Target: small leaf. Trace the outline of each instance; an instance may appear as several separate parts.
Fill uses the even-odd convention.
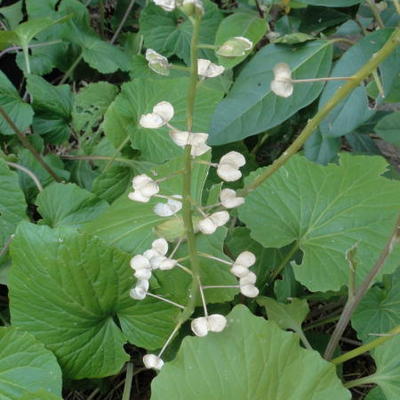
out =
[[[3,107],[11,119],[21,131],[24,131],[31,125],[34,113],[31,106],[22,100],[17,90],[2,71],[0,71],[0,106]],[[7,123],[1,115],[0,117],[0,133],[4,135],[11,135],[15,134],[14,130]]]
[[[359,262],[357,269],[357,284],[364,278],[377,259],[393,229],[398,212],[398,199],[400,195],[400,183],[379,176],[385,172],[387,165],[383,157],[353,156],[345,153],[341,155],[339,165],[321,166],[311,162],[300,156],[296,156],[261,185],[247,196],[245,204],[239,208],[239,216],[251,231],[251,236],[265,247],[282,247],[296,241],[303,254],[302,263],[294,268],[296,279],[312,291],[338,290],[343,286],[348,284],[349,269],[345,257],[346,251],[359,241],[357,255]],[[400,249],[396,248],[385,264],[384,274],[392,272],[397,265],[396,259]],[[250,176],[249,182],[261,173],[262,169]]]
[[[268,26],[266,20],[259,17],[259,15],[255,13],[245,12],[237,12],[225,18],[219,25],[215,40],[215,45],[220,46],[228,40],[234,37],[244,37],[252,41],[254,46],[257,44],[266,32]],[[248,56],[246,55],[241,57],[227,58],[218,56],[218,63],[227,68],[232,68],[243,61]]]
[[[384,117],[376,124],[375,128],[375,132],[380,136],[386,141],[390,143],[394,144],[400,147],[400,112],[394,112]]]
[[[77,228],[94,219],[108,208],[107,202],[98,198],[91,193],[81,188],[74,184],[69,184],[53,183],[40,192],[36,200],[36,204],[39,212],[43,218],[43,222],[51,227],[66,226]]]
[[[297,32],[289,34],[280,37],[274,40],[273,39],[273,43],[288,44],[292,45],[293,44],[303,43],[311,40],[315,40],[315,37],[311,35],[304,33],[300,32]]]
[[[329,137],[322,135],[319,131],[315,131],[306,142],[304,146],[304,155],[310,160],[320,164],[325,165],[335,160],[340,149],[340,138],[335,138]]]
[[[321,358],[317,352],[303,349],[299,346],[297,335],[280,330],[275,323],[266,321],[259,317],[255,317],[246,307],[239,305],[227,316],[228,324],[222,333],[209,333],[206,338],[185,337],[175,360],[165,365],[158,376],[152,382],[152,400],[171,399],[177,400],[198,399],[219,400],[223,399],[240,400],[273,400],[277,399],[294,400],[350,400],[350,393],[342,385],[336,374],[334,365]]]
[[[54,395],[61,395],[62,378],[60,368],[54,355],[41,343],[28,333],[19,330],[14,327],[0,327],[0,391],[2,400],[7,400],[36,399],[32,392],[42,389],[43,399],[60,399]]]
[[[309,78],[327,76],[330,70],[332,54],[332,45],[328,42],[318,40],[300,46],[292,47],[281,45],[267,45],[256,54],[246,65],[242,70],[227,96],[219,104],[214,114],[212,122],[209,143],[219,145],[236,141],[267,130],[285,121],[296,112],[311,103],[319,94],[324,86],[320,83],[313,83],[297,84],[294,90],[294,94],[289,98],[280,98],[271,91],[270,84],[273,78],[273,69],[277,63],[285,62],[291,67],[294,79]]]

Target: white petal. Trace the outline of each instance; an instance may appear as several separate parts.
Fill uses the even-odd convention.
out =
[[[246,160],[244,156],[240,153],[235,151],[231,151],[221,157],[219,164],[228,164],[234,166],[234,167],[239,168],[245,165],[246,164]]]
[[[227,188],[221,191],[220,196],[220,200],[222,205],[228,209],[237,207],[241,205],[246,201],[243,197],[238,197],[235,191],[231,189]]]
[[[158,252],[153,249],[148,249],[150,250],[146,250],[143,254],[143,256],[149,260],[153,257],[160,255],[158,253]]]
[[[169,12],[174,10],[176,6],[175,0],[153,0],[156,5],[157,5],[166,11]]]
[[[250,285],[254,285],[256,282],[257,278],[256,274],[250,271],[248,271],[248,272],[245,276],[241,277],[239,282],[240,286]]]
[[[277,63],[273,69],[274,76],[274,80],[291,80],[291,73],[292,73],[289,65],[285,63]]]
[[[155,51],[155,50],[149,48],[149,49],[146,50],[145,56],[146,60],[153,63],[155,62],[164,63],[168,63],[168,59]]]
[[[141,188],[150,182],[151,182],[154,180],[145,174],[139,174],[141,175],[136,175],[132,180],[132,187],[135,189],[139,189]]]
[[[232,269],[231,267],[230,272],[234,275],[239,278],[246,276],[249,272],[248,268],[243,266],[239,264],[233,264]]]
[[[220,211],[212,214],[211,214],[209,218],[213,221],[216,226],[219,227],[225,225],[229,220],[230,216],[228,212],[226,211]]]
[[[153,249],[158,252],[159,255],[165,255],[168,251],[168,243],[164,238],[160,238],[155,240],[152,242],[152,249]]]
[[[151,278],[152,274],[151,269],[138,269],[140,270],[136,270],[136,271],[134,274],[135,277],[140,280],[148,280]]]
[[[162,101],[154,106],[153,109],[153,113],[157,114],[158,115],[163,119],[164,123],[164,124],[168,122],[173,118],[174,114],[174,109],[171,103],[164,101]]]
[[[159,269],[162,270],[168,270],[172,269],[176,266],[177,262],[178,261],[173,259],[167,258],[161,262],[159,266]]]
[[[222,315],[218,314],[212,314],[207,317],[208,327],[209,331],[214,332],[222,332],[226,326],[227,322],[226,318]]]
[[[206,144],[200,144],[198,145],[192,146],[191,151],[191,155],[194,157],[200,156],[204,154],[212,148]]]
[[[139,190],[143,196],[150,197],[151,197],[158,193],[159,191],[159,185],[155,182],[150,182],[141,188]]]
[[[198,59],[198,75],[203,76],[207,76],[207,71],[211,63],[211,61],[206,59]]]
[[[140,126],[144,128],[153,129],[157,129],[161,127],[166,123],[164,119],[159,115],[154,113],[147,113],[149,114],[145,114],[141,115],[139,122]]]
[[[179,146],[182,147],[186,146],[187,143],[188,145],[190,133],[186,131],[172,130],[169,133],[170,136],[174,143]]]
[[[208,139],[208,136],[210,136],[206,133],[191,133],[189,136],[189,144],[193,145],[191,146],[196,146],[201,144],[205,144]]]
[[[271,91],[272,91],[278,96],[286,98],[290,97],[293,93],[293,85],[291,81],[281,80],[273,80],[270,85]]]
[[[235,262],[235,264],[240,264],[246,267],[249,267],[255,264],[256,260],[256,258],[254,254],[252,252],[248,251],[243,251],[245,252],[240,253],[236,259]]]
[[[220,164],[217,168],[217,175],[222,179],[227,182],[232,182],[237,180],[241,178],[242,174],[239,170],[227,164]]]
[[[149,286],[149,284],[148,280],[139,280],[136,285],[132,290],[131,288],[130,295],[131,297],[137,300],[142,300],[146,297]]]
[[[199,221],[198,225],[198,229],[204,234],[212,234],[216,231],[217,227],[217,226],[210,217],[207,217]]]
[[[151,268],[150,263],[148,259],[142,255],[135,255],[130,261],[130,265],[132,269],[136,270],[145,269],[149,269]]]
[[[219,66],[206,59],[198,59],[198,75],[203,77],[210,78],[216,77],[223,73],[225,69],[223,66]]]
[[[157,203],[153,209],[154,213],[159,216],[163,217],[167,217],[171,216],[175,214],[175,211],[171,209],[170,205],[169,205],[165,203]]]
[[[166,257],[162,255],[157,255],[159,256],[152,257],[150,260],[150,262],[152,269],[159,269],[160,266],[163,261],[167,259]]]
[[[198,317],[200,318],[193,319],[191,323],[191,329],[196,336],[203,337],[207,335],[208,333],[208,322],[206,317]]]
[[[245,286],[240,286],[240,292],[245,296],[251,298],[257,297],[259,293],[259,290],[253,285],[243,285]]]
[[[128,198],[131,200],[140,202],[145,203],[149,202],[150,198],[151,197],[145,196],[139,191],[133,191],[135,192],[131,192],[128,194]]]
[[[143,362],[146,368],[150,369],[154,369],[159,370],[163,367],[164,363],[164,361],[159,357],[153,354],[148,354],[143,357]]]

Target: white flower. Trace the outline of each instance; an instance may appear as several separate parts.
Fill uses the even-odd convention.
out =
[[[235,181],[241,178],[242,174],[239,170],[240,167],[244,166],[246,162],[245,158],[242,154],[235,151],[231,151],[223,156],[220,160],[217,169],[217,173],[220,178],[224,180],[229,182],[231,181]]]
[[[145,257],[141,255],[136,255],[131,259],[130,264],[131,268],[135,270],[134,276],[138,279],[141,280],[146,280],[150,279],[152,274],[151,270],[151,266],[149,260]]]
[[[157,103],[153,108],[153,113],[144,114],[140,117],[139,124],[144,128],[157,129],[165,125],[173,118],[174,114],[174,108],[169,102],[164,101]]]
[[[169,66],[168,59],[155,51],[155,50],[151,49],[147,49],[145,55],[146,60],[148,61],[148,65],[150,69],[151,69],[155,72],[161,75],[168,76],[169,74]]]
[[[214,332],[222,332],[226,326],[227,322],[226,318],[222,315],[218,314],[213,314],[207,317],[203,317],[195,318],[191,323],[191,328],[193,332],[196,336],[203,337],[207,335],[209,331]]]
[[[159,370],[163,367],[164,363],[164,361],[159,357],[153,354],[148,354],[143,357],[143,362],[146,368],[150,369],[154,369]]]
[[[159,267],[160,270],[169,270],[175,267],[178,261],[170,258],[166,258],[160,262]]]
[[[151,198],[153,196],[159,192],[159,186],[156,181],[155,181],[150,177],[145,174],[141,174],[134,177],[132,181],[132,186],[134,190],[128,194],[129,199],[140,202],[144,202],[144,203],[148,202]]]
[[[239,255],[234,262],[231,269],[231,273],[235,275],[236,277],[241,278],[245,276],[249,273],[249,267],[250,267],[255,264],[256,259],[255,255],[251,252],[249,251],[245,251],[239,254]]]
[[[251,50],[253,46],[253,42],[248,39],[244,37],[234,37],[229,39],[223,44],[219,48],[216,52],[217,55],[225,57],[235,57],[242,56],[246,55],[247,51]]]
[[[202,233],[207,234],[213,234],[216,230],[218,227],[222,226],[227,223],[230,217],[229,218],[229,213],[226,211],[220,211],[212,214],[199,221],[198,226],[198,228]]]
[[[147,280],[139,280],[136,285],[130,292],[130,296],[134,299],[138,300],[142,300],[146,297],[149,287],[149,281]]]
[[[250,271],[248,271],[248,273],[240,278],[239,281],[240,286],[250,285],[254,285],[255,284],[257,279],[256,274]]]
[[[221,205],[228,209],[238,207],[244,203],[245,201],[244,197],[238,197],[235,191],[231,189],[227,188],[221,191],[220,196]]]
[[[153,0],[155,4],[163,9],[168,12],[173,11],[176,7],[176,1],[174,0]]]
[[[168,251],[168,243],[164,238],[160,238],[155,240],[152,242],[152,249],[156,251],[159,255],[165,255]]]
[[[192,320],[191,325],[191,329],[196,336],[202,337],[207,335],[208,333],[208,325],[207,318],[205,317],[200,317]]]
[[[174,143],[180,147],[184,147],[187,145],[192,145],[191,151],[191,155],[195,157],[195,156],[199,156],[207,152],[210,148],[206,143],[208,137],[208,133],[195,133],[184,131],[180,131],[175,129],[170,131],[170,136]]]
[[[293,86],[291,76],[291,70],[289,65],[285,63],[279,63],[275,65],[273,70],[274,78],[271,82],[270,87],[273,92],[278,96],[286,98],[291,96],[293,92]]]
[[[198,75],[203,77],[206,78],[211,78],[216,77],[220,75],[224,72],[225,68],[222,66],[217,65],[206,59],[198,59]]]
[[[164,270],[169,270],[175,267],[177,261],[173,259],[166,257],[166,253],[168,252],[168,242],[164,238],[160,238],[153,241],[151,249],[147,250],[142,255],[148,260],[150,265],[153,270],[157,269]]]
[[[241,285],[240,288],[240,292],[245,296],[251,298],[257,297],[259,293],[259,292],[258,288],[253,285],[249,284],[247,285]]]
[[[172,199],[168,199],[166,203],[157,203],[153,209],[156,215],[163,217],[166,217],[174,215],[182,209],[182,201]],[[174,195],[173,198],[181,199],[183,197],[180,195]]]

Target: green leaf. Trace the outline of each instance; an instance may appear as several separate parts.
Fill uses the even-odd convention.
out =
[[[183,150],[174,143],[169,136],[167,127],[156,129],[146,129],[141,127],[138,122],[142,114],[151,112],[154,105],[161,101],[167,101],[171,103],[176,111],[174,117],[170,122],[173,126],[183,130],[186,130],[186,95],[189,85],[189,78],[181,78],[161,80],[157,79],[143,79],[139,78],[123,85],[121,92],[106,112],[103,127],[107,136],[117,149],[129,136],[133,148],[140,150],[143,159],[159,163],[183,154]],[[194,112],[195,116],[193,128],[195,132],[208,132],[210,119],[217,103],[223,97],[223,92],[200,86],[197,94]]]
[[[374,111],[368,107],[368,98],[365,86],[360,86],[353,91],[348,97],[333,109],[320,125],[320,130],[323,135],[334,137],[342,136],[354,130],[373,115]],[[383,29],[372,33],[360,40],[345,53],[335,65],[330,75],[343,77],[350,76],[361,68],[384,44],[392,32],[392,29]],[[319,108],[322,108],[329,100],[339,87],[343,86],[343,81],[329,81],[323,91],[319,103]],[[387,74],[383,76],[384,85],[386,79],[393,80]],[[380,69],[384,68],[384,63]]]
[[[62,400],[61,397],[56,396],[48,392],[43,390],[40,390],[33,393],[28,393],[26,394],[18,400]]]
[[[394,144],[400,147],[400,112],[393,112],[386,116],[381,119],[376,125],[374,131],[386,141],[390,143]]]
[[[96,196],[74,184],[69,184],[53,183],[47,187],[37,196],[36,203],[39,212],[43,218],[43,222],[51,227],[66,226],[77,228],[94,219],[108,208],[107,202],[96,197]]]
[[[260,305],[265,307],[268,317],[268,319],[274,321],[281,329],[291,329],[297,333],[302,332],[302,325],[309,312],[307,300],[295,298],[291,300],[291,302],[287,304],[282,303],[278,303],[275,299],[267,297],[258,297],[256,302]]]
[[[151,247],[151,242],[156,238],[153,228],[162,223],[168,220],[168,218],[158,216],[153,211],[154,206],[161,200],[154,198],[148,203],[140,203],[130,200],[126,193],[111,205],[104,213],[84,227],[85,231],[91,234],[97,235],[111,245],[115,246],[124,250],[137,254]],[[195,164],[193,168],[192,185],[192,195],[195,202],[200,203],[204,184],[208,170],[208,166],[201,164]],[[149,176],[153,176],[159,179],[173,174],[177,171],[183,169],[183,159],[177,158],[148,172]],[[179,175],[160,183],[160,193],[167,195],[173,195],[182,193],[182,177]],[[202,160],[209,160],[209,155],[203,155]]]
[[[233,142],[264,131],[282,123],[299,110],[312,102],[319,94],[324,86],[320,83],[300,84],[295,87],[294,94],[289,98],[280,98],[273,93],[270,88],[270,83],[273,78],[273,69],[276,64],[282,62],[288,63],[293,71],[294,79],[308,78],[325,76],[329,74],[332,55],[332,46],[327,41],[313,41],[300,46],[292,47],[281,45],[269,45],[260,50],[242,70],[227,96],[218,106],[214,114],[212,122],[209,143],[216,145]]]
[[[31,106],[22,100],[17,90],[2,71],[0,71],[0,106],[4,108],[4,109],[12,120],[21,131],[23,131],[31,125],[34,113]],[[11,135],[15,133],[4,119],[0,115],[0,133],[4,135]]]
[[[387,400],[397,400],[400,396],[400,382],[399,378],[400,374],[400,367],[398,355],[398,350],[400,347],[400,336],[398,335],[387,342],[381,345],[374,350],[372,355],[376,365],[376,372],[371,376],[370,382],[377,384],[384,394]]]
[[[129,357],[122,348],[127,339],[138,346],[152,348],[160,347],[173,328],[177,308],[155,300],[134,301],[129,296],[129,291],[133,285],[133,278],[129,262],[129,255],[107,245],[96,238],[78,234],[73,230],[58,229],[53,230],[45,226],[39,226],[25,223],[20,225],[12,249],[13,268],[10,273],[9,286],[10,291],[12,324],[33,334],[55,353],[66,377],[71,379],[96,378],[117,374]]]
[[[387,400],[387,399],[380,388],[378,387],[376,387],[369,391],[367,397],[366,395],[365,400]]]
[[[304,146],[304,155],[310,160],[316,162],[320,164],[325,165],[332,161],[336,159],[340,148],[341,143],[339,138],[335,138],[329,137],[322,135],[319,131],[315,131],[311,136],[306,142]]]
[[[35,111],[35,115],[33,121],[33,130],[40,135],[45,135],[47,140],[52,143],[59,144],[65,141],[69,138],[70,132],[69,124],[71,120],[72,105],[73,99],[72,94],[68,85],[54,86],[49,83],[44,79],[39,76],[29,75],[27,79],[27,88],[33,99],[32,105]]]
[[[0,159],[0,249],[3,249],[4,245],[10,240],[10,235],[14,233],[16,227],[19,222],[27,219],[26,210],[27,206],[25,200],[24,195],[19,185],[18,179],[18,175],[10,170],[2,159]]]
[[[158,376],[152,382],[152,400],[169,399],[179,400],[188,399],[198,399],[219,400],[223,399],[242,400],[273,400],[277,399],[294,400],[321,400],[350,399],[350,394],[342,385],[336,375],[334,366],[321,358],[317,352],[303,349],[298,345],[298,335],[280,330],[276,324],[255,316],[245,307],[239,304],[228,316],[228,325],[222,333],[209,333],[206,338],[186,337],[183,342],[175,360],[165,365]]]
[[[259,17],[259,15],[255,13],[245,12],[237,12],[224,19],[220,24],[217,31],[215,41],[215,45],[220,46],[228,40],[234,37],[244,37],[252,41],[255,46],[266,33],[268,26],[266,20]],[[246,55],[241,57],[229,58],[218,56],[218,63],[227,68],[232,68],[243,61],[248,56]]]
[[[192,33],[192,24],[188,17],[180,11],[178,9],[172,12],[166,12],[160,7],[150,3],[142,12],[139,20],[140,30],[144,37],[144,44],[146,48],[151,48],[165,56],[168,57],[174,54],[189,64],[190,58],[190,44]],[[223,17],[216,4],[208,0],[203,0],[205,11],[200,30],[200,43],[205,44],[213,44],[218,27]],[[210,50],[199,49],[199,58],[215,59],[214,52]]]
[[[332,7],[348,7],[354,5],[354,4],[358,4],[362,2],[362,0],[301,0],[301,2],[306,4],[319,6]]]
[[[400,324],[400,269],[394,274],[385,278],[382,286],[376,286],[370,289],[361,301],[352,318],[352,326],[357,332],[358,337],[364,342],[368,342],[375,339],[374,334],[383,334],[394,328]]]
[[[300,32],[297,32],[289,34],[280,37],[274,40],[273,39],[273,43],[288,44],[292,45],[294,44],[303,43],[311,40],[315,40],[315,37],[311,35],[304,33]]]
[[[23,18],[22,5],[22,0],[19,0],[13,4],[6,6],[0,7],[0,14],[2,14],[5,18],[7,22],[7,25],[10,30],[15,29],[15,28]]]
[[[282,247],[296,241],[303,254],[302,263],[294,268],[296,279],[312,291],[338,290],[348,283],[349,271],[345,256],[347,250],[359,241],[357,255],[359,262],[357,269],[357,283],[364,278],[377,259],[393,229],[398,211],[398,199],[400,195],[400,187],[399,182],[389,180],[381,176],[388,166],[382,157],[354,156],[345,153],[341,155],[339,165],[322,166],[315,164],[300,156],[293,157],[289,162],[255,190],[249,194],[244,205],[239,208],[239,216],[251,231],[251,236],[265,247]],[[389,273],[394,270],[399,252],[397,248],[386,262],[384,273]],[[247,180],[251,181],[264,170],[260,169]]]
[[[13,327],[0,327],[0,391],[2,400],[21,400],[21,398],[34,399],[34,396],[28,397],[41,388],[43,394],[48,394],[48,397],[40,397],[50,399],[51,394],[57,395],[61,395],[62,376],[60,368],[54,355],[41,343],[32,336],[26,332],[21,331]]]
[[[82,131],[87,132],[90,128],[90,131],[100,123],[107,109],[114,99],[118,92],[118,88],[110,83],[103,81],[100,82],[92,83],[81,89],[75,97],[74,102],[72,116],[72,124],[75,130],[79,132]]]

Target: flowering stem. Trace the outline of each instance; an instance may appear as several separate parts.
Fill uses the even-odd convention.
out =
[[[122,398],[122,400],[129,400],[130,398],[132,384],[133,374],[133,366],[132,362],[128,362],[127,364],[126,371],[126,375],[125,380],[123,393]]]
[[[208,313],[207,306],[204,294],[203,289],[201,285],[200,279],[198,278],[197,277],[198,281],[200,294],[205,316],[208,317]]]
[[[167,340],[158,354],[158,357],[161,357],[163,353],[172,340],[175,335],[179,329],[181,325],[181,323],[178,323],[170,335]]]
[[[180,268],[187,273],[191,275],[193,275],[192,271],[181,264],[179,263],[177,263],[176,266]]]
[[[306,141],[317,128],[320,124],[335,107],[343,100],[365,79],[377,68],[379,64],[387,58],[396,48],[400,43],[400,28],[397,28],[392,34],[385,44],[369,61],[352,76],[352,79],[339,88],[335,93],[324,105],[313,118],[309,120],[307,124],[295,141],[289,147],[289,148],[255,179],[241,190],[239,195],[243,196],[254,190],[266,180],[288,161],[291,157],[299,151]]]
[[[372,383],[375,383],[371,380],[372,376],[368,376],[349,381],[344,384],[345,387],[349,389],[356,386],[359,386]]]
[[[351,80],[355,78],[351,77],[320,77],[322,78],[318,78],[300,79],[291,79],[291,82],[294,83],[312,82],[331,81]]]
[[[386,334],[366,344],[356,348],[330,361],[334,364],[338,365],[343,363],[358,356],[367,352],[394,338],[395,336],[400,334],[400,325],[399,325],[393,329]]]
[[[131,0],[121,20],[119,25],[112,38],[110,42],[112,44],[115,42],[121,31],[132,9],[134,5],[135,1],[136,0]]]
[[[200,288],[200,267],[197,255],[196,245],[196,241],[193,224],[192,215],[191,185],[192,183],[192,168],[191,145],[186,145],[184,153],[184,164],[183,185],[182,199],[183,205],[183,219],[186,239],[188,244],[188,252],[193,276],[188,303],[178,319],[181,324],[188,319],[194,311],[196,304]],[[193,31],[191,41],[191,50],[190,81],[187,104],[187,128],[190,133],[193,127],[193,118],[197,84],[198,78],[198,46],[200,31],[201,16],[197,16],[191,19],[193,27]]]
[[[226,260],[219,258],[215,256],[210,255],[206,253],[200,252],[198,252],[198,255],[202,257],[214,260],[231,266],[232,264],[233,263]]]
[[[157,295],[147,292],[147,295],[151,297],[155,298],[170,304],[182,309],[185,309],[185,307],[177,303],[167,299],[161,296]]]
[[[43,190],[43,186],[42,186],[40,181],[36,175],[30,170],[23,166],[12,162],[5,161],[7,165],[11,167],[19,170],[23,172],[29,176],[32,179],[39,191],[39,192]]]

